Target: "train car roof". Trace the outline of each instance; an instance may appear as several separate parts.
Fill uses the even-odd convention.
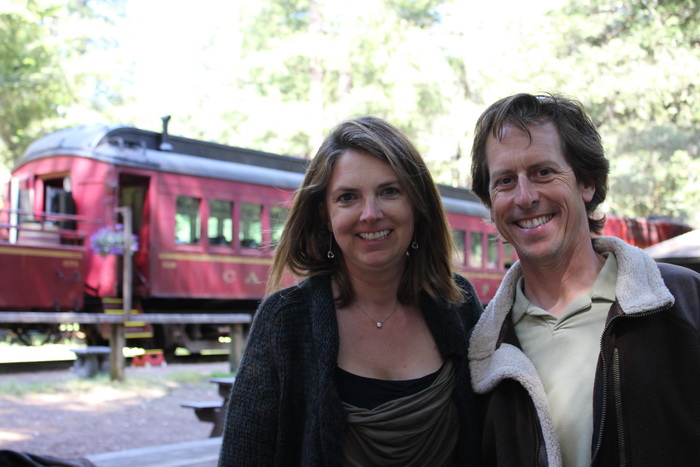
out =
[[[88,158],[116,165],[207,177],[289,188],[296,188],[301,183],[307,160],[291,156],[282,156],[264,152],[175,136],[167,134],[167,143],[171,149],[161,151],[160,146],[164,141],[161,133],[113,124],[79,125],[64,129],[38,139],[29,146],[16,165],[15,169],[31,161],[59,155],[69,155]]]
[[[39,138],[30,145],[16,164],[15,169],[31,161],[61,155],[69,155],[94,159],[111,164],[146,169],[253,183],[295,189],[301,184],[308,160],[297,157],[280,155],[254,150],[176,136],[159,133],[116,124],[93,124],[70,127]],[[476,196],[468,189],[439,185],[444,205],[449,212],[485,217],[488,213]],[[170,146],[169,150],[160,149],[164,142]]]

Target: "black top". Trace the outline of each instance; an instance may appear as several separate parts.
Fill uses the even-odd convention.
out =
[[[339,393],[341,400],[356,407],[365,408],[371,410],[386,402],[415,394],[429,387],[437,377],[442,367],[435,372],[419,378],[407,380],[382,380],[360,376],[346,371],[337,366],[335,374]]]

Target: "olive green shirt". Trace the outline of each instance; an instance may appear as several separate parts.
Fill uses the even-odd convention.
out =
[[[615,285],[617,277],[617,263],[614,255],[606,253],[607,259],[590,291],[575,298],[558,319],[546,311],[531,304],[523,292],[523,278],[518,281],[512,312],[516,333],[524,352],[536,367],[548,399],[555,430],[560,445],[563,463],[565,467],[589,466],[591,459],[593,396],[594,377],[600,351],[600,341],[609,309],[615,298]]]

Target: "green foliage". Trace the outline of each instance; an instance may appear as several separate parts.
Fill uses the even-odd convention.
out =
[[[409,24],[421,28],[427,28],[433,26],[441,20],[440,6],[446,2],[438,0],[387,0],[387,7],[395,11],[398,17]]]
[[[310,9],[316,2],[312,0],[276,0],[274,1],[263,1],[257,2],[257,11],[251,12],[251,20],[246,30],[244,46],[244,50],[256,51],[273,47],[282,42],[285,38],[304,32],[308,29],[311,17]]]
[[[17,158],[36,135],[32,128],[32,122],[58,116],[58,107],[68,101],[68,87],[60,70],[56,49],[47,43],[47,32],[45,27],[38,25],[19,13],[10,12],[0,14],[0,109],[0,139],[5,147],[0,153],[3,162],[8,162]]]
[[[121,18],[125,0],[36,0],[13,3],[21,6],[0,14],[0,138],[4,157],[11,161],[36,135],[70,123],[116,120],[159,131],[158,115],[173,113],[173,131],[192,137],[310,158],[329,129],[342,119],[368,113],[384,117],[405,131],[425,156],[438,182],[468,186],[469,154],[474,123],[487,104],[514,92],[559,92],[582,100],[600,130],[613,167],[607,210],[629,216],[663,215],[700,225],[698,180],[693,177],[700,157],[700,4],[693,0],[549,0],[554,12],[528,2],[468,2],[461,0],[357,0],[351,3],[328,0],[266,0],[219,5],[209,18],[202,8],[192,8],[181,24],[170,15],[178,6],[174,3],[161,3],[162,18],[148,22],[148,46],[154,37],[165,38],[148,57],[149,65],[168,51],[175,57],[148,69],[158,75],[157,85],[130,85],[129,60],[108,53],[115,46],[113,24]],[[203,46],[196,46],[192,24],[206,19],[208,30]],[[194,52],[184,68],[178,53]]]
[[[17,1],[13,2],[14,7],[0,14],[0,126],[0,163],[11,165],[21,154],[28,144],[39,135],[60,125],[69,107],[76,104],[99,109],[119,101],[119,96],[105,88],[105,75],[109,70],[95,71],[87,64],[78,60],[114,44],[98,31],[101,25],[109,24],[112,18],[118,16],[123,0],[94,0],[89,2],[76,0],[36,0],[23,2]]]
[[[588,2],[572,1],[558,17],[557,23],[560,40],[556,49],[558,58],[572,70],[561,75],[561,83],[575,75],[568,83],[569,92],[583,101],[603,135],[607,151],[612,163],[611,187],[608,206],[616,213],[631,216],[659,215],[698,224],[700,219],[696,206],[700,196],[697,180],[687,170],[697,166],[700,156],[700,98],[697,81],[700,71],[700,7],[697,2],[686,0],[667,1],[655,0],[640,1],[590,0]]]
[[[700,135],[695,129],[689,128],[681,129],[668,124],[663,126],[654,126],[644,127],[642,131],[630,127],[618,133],[611,158],[611,178],[610,183],[613,194],[609,199],[610,206],[614,212],[643,217],[660,216],[694,224],[697,222],[697,207],[700,202],[700,158],[697,151],[700,146]]]
[[[249,71],[240,77],[239,86],[254,90],[266,104],[267,113],[251,117],[242,123],[254,134],[255,145],[268,151],[311,156],[330,127],[345,118],[370,113],[389,119],[410,134],[419,145],[426,143],[436,118],[446,113],[446,103],[457,85],[450,78],[450,63],[439,43],[432,36],[432,30],[439,22],[441,5],[447,2],[434,0],[404,0],[366,1],[351,10],[336,2],[310,1],[267,0],[256,4],[243,28],[246,32],[243,44],[245,60],[238,65]],[[442,72],[446,78],[434,80]]]

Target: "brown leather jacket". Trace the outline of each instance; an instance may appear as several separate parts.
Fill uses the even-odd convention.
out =
[[[592,465],[597,466],[696,466],[700,460],[700,275],[686,268],[656,263],[640,250],[614,238],[604,237],[593,240],[597,252],[613,251],[618,261],[617,301],[611,307],[601,341],[601,351],[595,379],[593,407],[594,431],[591,442]],[[474,391],[479,393],[483,431],[481,458],[483,466],[561,466],[562,462],[545,395],[534,367],[520,349],[510,314],[515,284],[522,273],[517,262],[506,277],[496,296],[483,314],[472,335],[469,354]]]

